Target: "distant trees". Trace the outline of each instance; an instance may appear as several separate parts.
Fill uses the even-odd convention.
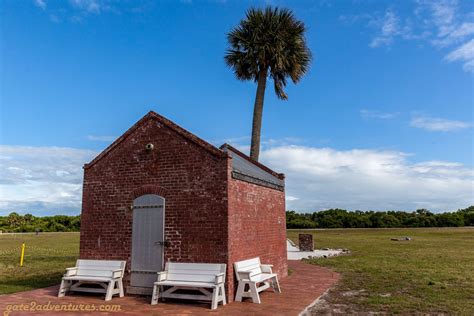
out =
[[[454,212],[448,212],[435,214],[425,209],[419,209],[414,212],[392,211],[381,212],[367,211],[349,211],[341,209],[332,209],[311,213],[298,213],[294,211],[287,211],[286,216],[287,228],[291,229],[330,228],[386,228],[409,227],[451,227],[474,226],[474,205]],[[16,212],[12,212],[7,216],[0,216],[0,231],[5,232],[72,232],[80,230],[80,216],[57,215],[53,216],[37,217],[30,214],[20,215]]]
[[[294,211],[287,211],[286,215],[287,223],[287,228],[384,228],[407,227],[449,227],[474,226],[474,205],[465,209],[461,209],[455,212],[448,212],[435,214],[425,209],[419,209],[414,212],[392,211],[377,212],[371,211],[361,211],[359,210],[351,212],[343,209],[332,209],[311,213],[298,213]]]
[[[34,216],[30,214],[20,215],[16,212],[12,212],[7,216],[0,216],[0,231],[5,232],[34,232],[38,231],[47,232],[64,232],[79,231],[80,227],[80,216],[70,216],[62,215],[39,217]]]

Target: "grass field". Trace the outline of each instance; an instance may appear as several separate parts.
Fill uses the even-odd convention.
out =
[[[0,294],[10,293],[48,286],[59,283],[66,267],[74,266],[79,253],[79,233],[42,233],[37,236],[33,234],[4,234],[0,235]],[[22,242],[25,242],[26,246],[24,264],[23,268],[19,266],[20,251]]]
[[[427,228],[425,229],[368,229],[316,230],[312,231],[317,248],[347,248],[352,251],[350,255],[324,259],[312,260],[311,263],[329,267],[343,274],[342,280],[314,309],[313,314],[330,311],[343,313],[356,312],[384,312],[405,314],[418,312],[472,315],[474,310],[474,228]],[[10,293],[58,284],[66,266],[73,266],[78,255],[79,233],[50,233],[37,236],[33,234],[21,235],[0,235],[0,294]],[[27,247],[24,267],[19,267],[20,245],[25,240]],[[390,237],[412,236],[414,241],[402,242],[390,241]],[[287,235],[297,242],[298,231],[290,230]]]
[[[381,312],[406,314],[419,313],[440,313],[470,315],[474,315],[474,228],[417,228],[415,229],[365,229],[319,230],[309,231],[313,234],[316,248],[347,248],[351,250],[351,255],[324,259],[310,260],[311,263],[328,267],[343,274],[342,280],[313,310],[313,315],[330,312],[339,312],[343,313],[358,312],[365,314],[369,312]],[[401,236],[414,237],[413,241],[396,242],[389,239]],[[288,231],[288,236],[296,242],[299,231]]]

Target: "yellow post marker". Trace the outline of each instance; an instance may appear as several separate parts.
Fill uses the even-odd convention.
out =
[[[23,266],[24,258],[25,247],[25,243],[23,241],[21,248],[20,264],[20,268],[21,267]]]

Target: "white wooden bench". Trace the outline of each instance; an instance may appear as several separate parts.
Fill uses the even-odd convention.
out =
[[[272,272],[272,265],[265,264],[261,264],[259,257],[250,259],[234,263],[234,268],[238,284],[235,300],[241,302],[243,297],[251,297],[254,303],[261,303],[259,292],[269,288],[271,285],[275,293],[276,292],[281,293],[277,275]],[[247,286],[249,290],[245,290]]]
[[[107,301],[111,300],[113,295],[117,294],[121,297],[123,297],[124,293],[122,280],[126,263],[126,261],[96,260],[87,260],[79,259],[76,263],[76,267],[66,269],[66,272],[62,280],[58,295],[58,297],[63,297],[67,291],[77,291],[99,293],[106,293],[105,300]],[[97,284],[102,287],[86,287],[87,284]]]
[[[226,264],[185,263],[179,263],[167,262],[164,271],[158,273],[158,280],[154,284],[151,304],[154,305],[158,303],[159,298],[171,298],[197,300],[211,301],[211,309],[216,309],[219,302],[226,304],[225,292],[224,288],[226,268]],[[199,294],[177,293],[182,290],[196,290],[200,292]]]

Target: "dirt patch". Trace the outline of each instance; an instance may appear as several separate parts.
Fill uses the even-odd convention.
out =
[[[334,288],[320,297],[304,316],[309,315],[364,315],[388,315],[388,312],[382,311],[375,312],[366,310],[360,304],[354,304],[356,301],[365,299],[368,294],[365,289],[357,290],[351,290],[341,291],[340,289]]]

